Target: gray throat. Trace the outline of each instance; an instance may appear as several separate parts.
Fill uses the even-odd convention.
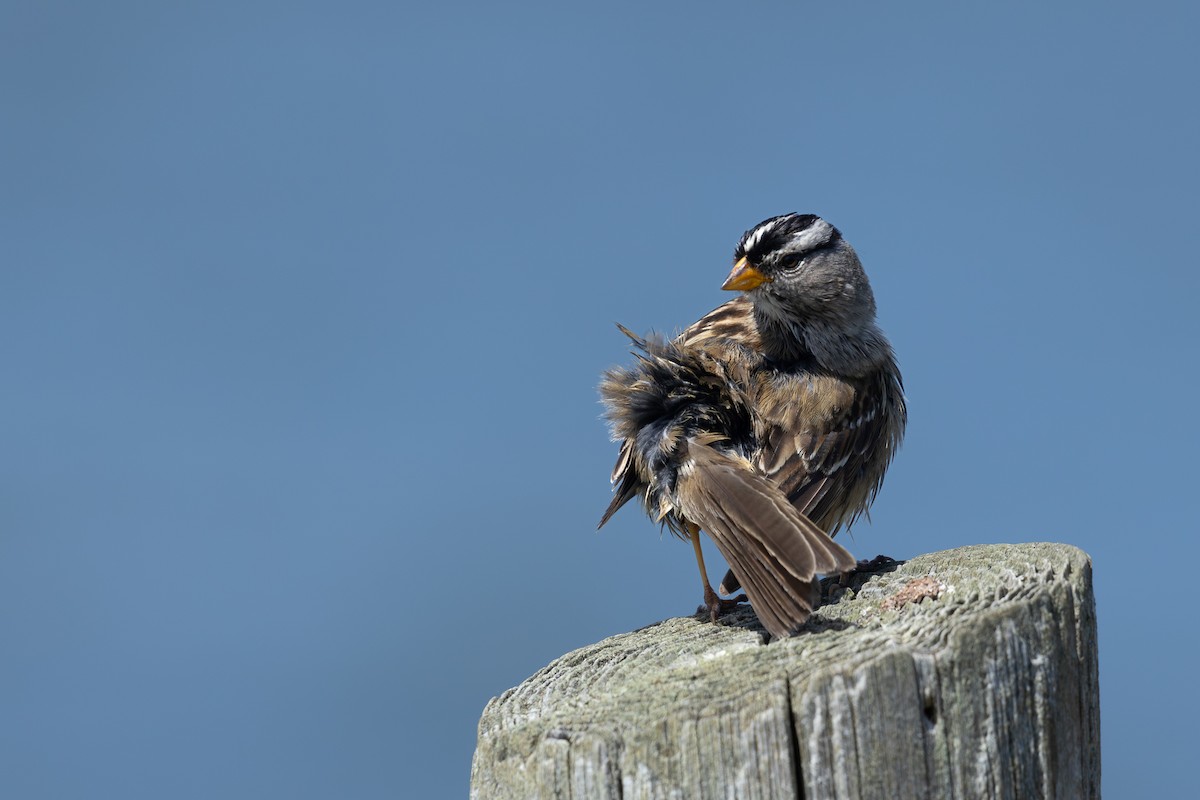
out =
[[[849,328],[843,323],[835,324],[822,320],[777,316],[757,307],[754,311],[755,322],[760,332],[764,354],[773,361],[784,363],[815,361],[822,367],[838,375],[861,376],[879,368],[890,356],[891,346],[872,319],[855,328]]]

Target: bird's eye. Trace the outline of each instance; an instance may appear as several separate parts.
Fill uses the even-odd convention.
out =
[[[798,268],[803,259],[803,255],[799,253],[793,253],[781,257],[778,263],[779,269],[786,271],[793,271]]]

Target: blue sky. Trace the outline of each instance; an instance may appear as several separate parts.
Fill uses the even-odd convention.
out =
[[[0,8],[0,276],[0,642],[0,788],[7,797],[332,797],[463,796],[482,705],[567,650],[692,609],[700,600],[692,553],[630,509],[596,534],[614,451],[599,417],[595,386],[601,370],[628,357],[616,320],[636,330],[677,330],[728,297],[718,290],[742,230],[785,211],[817,212],[839,226],[863,257],[906,378],[912,420],[873,516],[842,541],[858,556],[906,556],[980,542],[1052,540],[1076,544],[1093,555],[1100,627],[1104,790],[1114,796],[1152,796],[1188,787],[1196,637],[1186,568],[1199,557],[1194,515],[1197,311],[1197,12],[1186,3],[834,4],[783,3],[525,4],[9,3]]]

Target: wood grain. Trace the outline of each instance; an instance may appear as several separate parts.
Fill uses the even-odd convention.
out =
[[[719,627],[692,617],[672,619],[571,652],[487,704],[480,723],[471,781],[472,798],[809,798],[1098,798],[1100,793],[1099,703],[1095,614],[1089,556],[1069,545],[1038,543],[976,546],[926,555],[876,574],[818,610],[801,635],[770,643],[749,609],[727,616]]]

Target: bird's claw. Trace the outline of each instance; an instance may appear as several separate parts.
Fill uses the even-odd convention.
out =
[[[712,622],[717,623],[720,616],[736,609],[739,603],[748,601],[748,597],[744,593],[732,598],[721,598],[710,586],[706,586],[704,596],[705,604],[697,611],[702,612],[707,611]]]

